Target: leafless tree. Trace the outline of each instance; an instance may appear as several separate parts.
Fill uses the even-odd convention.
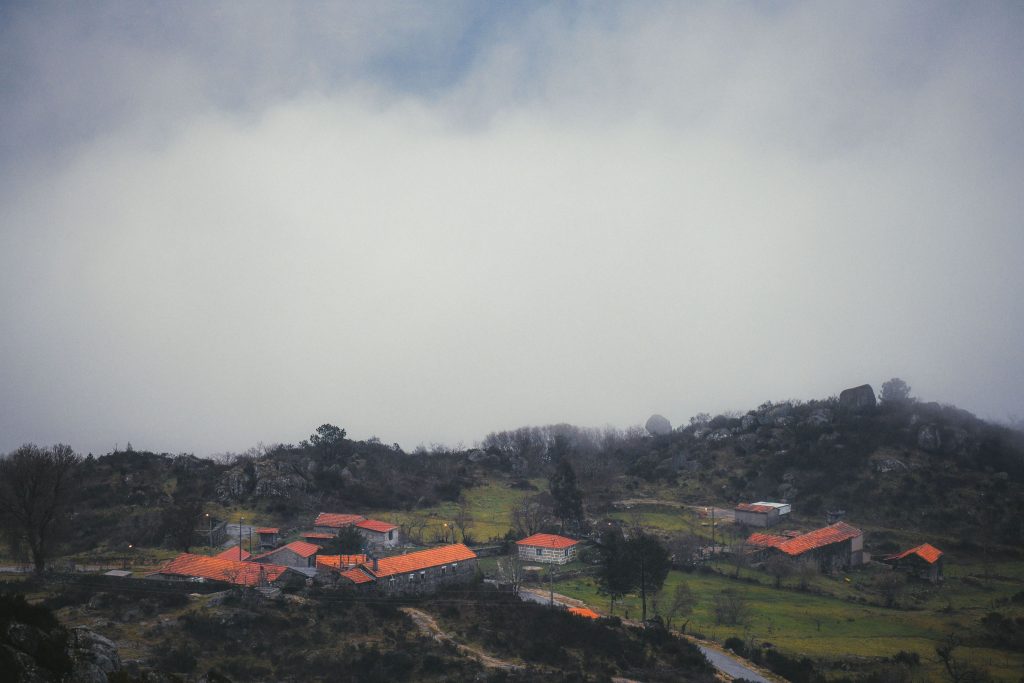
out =
[[[458,501],[456,510],[453,518],[453,522],[460,534],[464,544],[467,540],[467,529],[472,524],[473,520],[470,510],[469,502],[464,495],[460,495]]]
[[[70,446],[59,444],[47,449],[27,443],[0,460],[0,527],[12,543],[20,543],[28,548],[36,573],[42,573],[49,558],[65,517],[73,471],[79,459]]]
[[[811,582],[819,573],[818,568],[814,562],[810,560],[804,560],[796,562],[796,574],[800,590],[807,590]]]
[[[961,638],[955,634],[948,634],[935,649],[939,660],[945,669],[952,683],[986,683],[992,679],[985,671],[957,657],[954,652],[962,643]]]
[[[683,617],[689,617],[697,603],[696,597],[687,582],[681,581],[676,587],[674,591],[665,613],[666,627],[671,630],[673,620],[676,616]],[[689,619],[688,618],[683,623],[680,630],[685,634]]]
[[[521,500],[513,509],[510,515],[510,521],[513,528],[520,537],[530,536],[538,532],[551,521],[551,514],[550,507],[537,500],[535,496]]]
[[[714,597],[713,608],[716,623],[728,625],[743,625],[750,619],[750,608],[746,598],[743,594],[732,590],[726,590]]]
[[[765,561],[765,571],[775,579],[775,587],[780,588],[782,580],[792,575],[796,569],[789,558],[779,553],[774,553]]]
[[[874,582],[874,586],[878,590],[882,597],[886,607],[892,607],[902,593],[906,586],[906,580],[904,576],[893,571],[877,576]]]
[[[502,584],[510,586],[513,594],[518,595],[524,578],[524,568],[516,547],[513,548],[509,555],[499,560],[497,565],[499,577]]]

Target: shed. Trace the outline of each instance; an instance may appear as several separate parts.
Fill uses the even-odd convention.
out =
[[[565,564],[572,561],[575,557],[579,541],[558,535],[539,533],[517,541],[518,554],[521,559],[535,562],[559,564]]]

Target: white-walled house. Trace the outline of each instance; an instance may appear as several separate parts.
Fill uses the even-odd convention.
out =
[[[538,533],[516,542],[520,559],[525,561],[547,563],[564,564],[572,561],[575,557],[579,541],[558,535]]]

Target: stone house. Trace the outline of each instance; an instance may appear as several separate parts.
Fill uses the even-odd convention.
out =
[[[398,544],[399,539],[398,526],[389,523],[370,519],[366,519],[355,524],[355,526],[366,540],[368,547],[379,549],[392,547]]]
[[[517,545],[519,558],[524,561],[545,563],[564,564],[570,562],[575,558],[579,541],[558,535],[538,533],[518,541]]]
[[[147,579],[171,581],[220,582],[226,584],[250,587],[301,585],[305,583],[305,577],[286,566],[258,563],[184,553],[166,563],[158,570],[146,576]]]
[[[314,532],[337,536],[341,529],[355,524],[364,521],[366,518],[360,515],[340,513],[332,513],[320,512],[314,522]]]
[[[791,506],[785,503],[763,502],[743,503],[734,506],[735,523],[756,527],[766,528],[778,523],[791,512]]]
[[[467,583],[475,578],[477,555],[463,544],[452,544],[406,554],[381,558],[372,558],[357,566],[342,572],[340,584],[357,590],[391,596],[425,594],[432,593],[445,586]]]
[[[258,538],[259,550],[269,550],[277,547],[280,542],[280,529],[272,527],[263,527],[256,530]]]
[[[863,549],[863,531],[843,522],[838,523],[806,533],[793,536],[779,536],[771,534],[755,533],[749,536],[746,543],[754,549],[756,554],[767,555],[773,553],[779,553],[794,559],[814,563],[822,572],[830,572],[864,564],[871,558]]]
[[[943,580],[944,552],[927,543],[920,545],[897,554],[886,557],[883,562],[892,566],[897,571],[904,571],[913,576],[936,583]]]
[[[303,568],[316,568],[316,555],[321,550],[319,546],[302,541],[294,541],[285,545],[252,558],[252,562]]]

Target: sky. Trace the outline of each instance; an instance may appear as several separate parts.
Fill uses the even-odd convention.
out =
[[[0,453],[26,443],[68,443],[83,453],[125,448],[209,454],[304,438],[325,421],[409,449],[425,444],[471,445],[491,431],[551,423],[627,427],[657,412],[679,425],[698,412],[744,411],[768,400],[825,398],[851,386],[902,377],[921,399],[951,403],[994,420],[1024,415],[1024,78],[1024,8],[1018,3],[869,2],[233,3],[0,3]]]

